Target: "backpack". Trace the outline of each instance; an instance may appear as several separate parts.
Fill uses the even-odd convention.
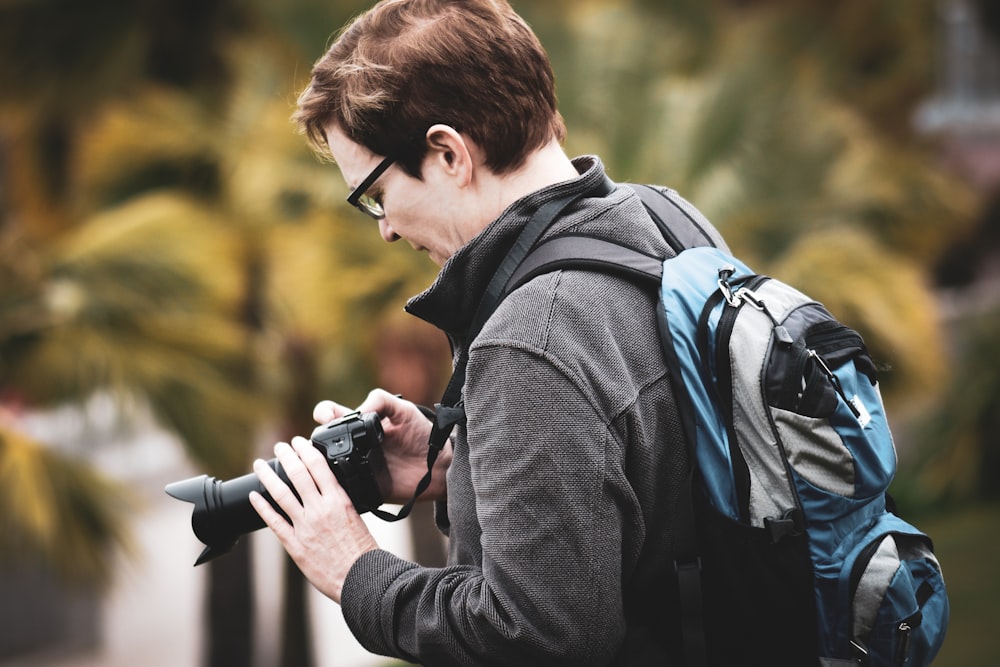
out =
[[[930,537],[896,515],[887,491],[895,473],[896,453],[878,388],[876,368],[859,334],[836,320],[822,305],[781,281],[757,274],[730,253],[715,228],[673,190],[632,185],[673,250],[672,257],[652,257],[604,240],[569,233],[535,244],[566,201],[538,213],[495,276],[477,316],[479,328],[502,298],[532,277],[555,270],[574,268],[618,273],[657,288],[659,335],[680,409],[692,470],[685,505],[674,520],[675,556],[685,664],[850,665],[926,665],[943,644],[950,604]],[[456,372],[464,382],[464,364]]]

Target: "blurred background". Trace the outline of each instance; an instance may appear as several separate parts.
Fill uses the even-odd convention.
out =
[[[278,440],[312,431],[311,406],[324,397],[356,405],[375,384],[431,405],[447,380],[449,357],[444,337],[401,313],[404,301],[431,283],[437,267],[402,244],[388,245],[343,201],[347,190],[336,168],[312,156],[288,119],[311,67],[338,28],[369,4],[358,0],[0,0],[0,666],[385,665],[354,643],[335,606],[306,585],[268,532],[251,535],[227,557],[193,569],[200,546],[189,530],[190,506],[166,497],[163,484],[204,472],[226,479],[242,474]],[[861,332],[883,367],[882,384],[899,451],[900,470],[892,491],[906,516],[934,536],[952,599],[952,623],[938,665],[993,665],[1000,650],[1000,576],[993,565],[1000,559],[1000,443],[1000,190],[1000,6],[989,0],[554,0],[542,3],[513,0],[551,53],[568,134],[568,154],[599,153],[614,180],[669,184],[704,211],[752,267],[800,286]],[[443,563],[443,545],[424,509],[404,524],[370,523],[382,545],[430,566]]]

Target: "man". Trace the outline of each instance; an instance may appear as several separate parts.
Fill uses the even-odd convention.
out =
[[[303,438],[274,448],[300,499],[260,461],[254,468],[291,523],[255,493],[251,502],[310,581],[342,607],[346,620],[359,641],[371,651],[429,665],[633,665],[669,663],[679,654],[669,518],[686,464],[679,423],[655,328],[655,295],[623,278],[587,271],[556,271],[535,278],[506,298],[473,341],[466,334],[485,288],[520,232],[541,206],[569,193],[581,195],[554,223],[545,236],[570,232],[614,240],[655,256],[670,252],[636,195],[626,186],[602,193],[603,167],[595,156],[569,160],[560,146],[566,130],[556,107],[552,69],[534,33],[504,0],[385,0],[350,24],[314,68],[311,83],[301,96],[296,118],[315,147],[330,154],[353,191],[348,200],[376,221],[385,241],[405,240],[442,267],[434,285],[410,301],[406,310],[446,331],[457,354],[469,352],[463,395],[466,418],[434,465],[431,485],[420,498],[437,501],[437,523],[450,539],[447,568],[423,568],[380,549],[318,452]],[[427,470],[427,443],[432,424],[414,404],[377,389],[358,408],[381,415],[392,488],[382,490],[388,502],[406,502]],[[326,400],[315,407],[315,418],[322,423],[349,412],[347,407]]]

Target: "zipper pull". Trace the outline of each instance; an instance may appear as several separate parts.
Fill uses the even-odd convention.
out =
[[[838,394],[844,401],[855,417],[859,421],[863,418],[861,413],[852,401],[848,399],[839,380],[822,358],[812,349],[808,349],[807,353],[817,364],[830,381]]]
[[[912,628],[907,621],[902,621],[897,628],[899,635],[896,652],[896,659],[895,664],[900,667],[904,665],[906,661],[908,653],[908,649]]]
[[[789,347],[794,344],[794,340],[786,328],[777,321],[764,302],[753,290],[746,287],[742,287],[734,291],[733,287],[729,281],[735,272],[735,266],[727,265],[718,270],[718,287],[728,305],[737,308],[745,303],[766,314],[773,324],[773,334],[782,346]]]
[[[869,652],[865,646],[857,639],[853,639],[849,642],[854,652],[854,662],[859,665],[869,665]]]
[[[734,296],[734,300],[746,303],[766,315],[772,322],[772,330],[773,334],[779,343],[786,347],[790,347],[794,344],[794,340],[786,328],[779,322],[768,308],[765,302],[751,289],[745,287],[738,289]]]
[[[918,609],[914,614],[907,618],[902,620],[897,627],[898,635],[895,664],[899,667],[904,666],[908,658],[909,646],[912,636],[913,630],[919,628],[922,623],[922,612]]]
[[[792,346],[794,344],[794,340],[786,328],[782,325],[778,325],[773,328],[774,334],[779,343],[786,347]]]
[[[729,281],[737,269],[732,265],[725,265],[718,270],[718,279],[717,284],[723,296],[728,304],[733,307],[739,307],[742,301],[734,295],[733,289]]]

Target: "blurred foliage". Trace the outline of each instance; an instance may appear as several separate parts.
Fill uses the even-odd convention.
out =
[[[1000,506],[996,502],[951,509],[947,514],[923,519],[921,525],[934,539],[935,551],[942,565],[951,602],[951,612],[946,640],[935,660],[934,665],[970,667],[991,667],[995,664],[1000,640],[992,626],[1000,615],[1000,577],[996,577],[996,564],[1000,558],[1000,540],[995,529],[1000,523]]]
[[[53,451],[45,445],[33,441],[0,420],[0,509],[0,565],[43,566],[73,584],[110,585],[114,572],[114,558],[108,546],[115,545],[131,550],[127,526],[133,500],[123,486],[107,480],[86,464]]]
[[[995,483],[1000,475],[1000,444],[995,436],[1000,430],[1000,360],[995,350],[1000,334],[1000,310],[991,310],[971,317],[958,329],[948,359],[955,368],[942,396],[939,407],[918,419],[913,430],[919,456],[905,463],[903,483],[899,491],[900,500],[909,506],[927,511],[947,509],[977,501],[1000,499],[1000,487]]]
[[[230,61],[225,49],[228,38],[250,31],[256,15],[248,9],[247,3],[234,0],[104,0],[82,3],[70,0],[7,0],[0,5],[0,79],[0,103],[8,112],[12,107],[29,116],[83,115],[113,97],[129,95],[134,84],[155,81],[186,89],[190,93],[224,99]]]
[[[208,66],[197,81],[166,75],[151,63],[126,75],[114,68],[122,53],[109,43],[124,40],[129,48],[156,49],[146,31],[170,30],[138,11],[129,30],[112,22],[81,73],[78,62],[63,63],[59,50],[36,49],[26,54],[16,75],[9,75],[18,96],[0,97],[0,308],[0,401],[38,410],[85,400],[95,392],[109,390],[123,399],[140,396],[162,425],[178,435],[199,467],[222,478],[244,473],[257,449],[257,433],[283,420],[282,411],[304,378],[294,375],[304,365],[318,367],[319,385],[307,389],[303,402],[327,395],[361,398],[371,383],[370,356],[364,346],[380,313],[433,277],[426,259],[397,247],[386,253],[377,234],[346,211],[336,170],[317,161],[288,123],[294,100],[295,49],[279,39],[256,32],[238,39],[232,30],[211,28],[224,10],[218,7],[179,6],[177,18],[198,12],[215,41],[197,46],[191,54]],[[124,530],[103,531],[69,495],[90,488],[99,507],[97,476],[68,461],[58,470],[80,474],[79,485],[52,485],[55,497],[38,501],[81,510],[52,515],[74,529],[91,526],[92,550],[108,552],[108,541],[125,543]],[[2,31],[35,26],[61,3],[39,3],[0,8]],[[57,465],[43,447],[0,450],[0,465],[37,457],[36,469]],[[61,25],[54,32],[75,38],[62,49],[87,51],[96,36]],[[21,524],[25,501],[0,508],[5,523]],[[53,548],[51,540],[19,540],[1,543],[3,547]],[[86,93],[52,106],[45,97],[55,90],[72,98],[75,85]],[[5,426],[19,443],[27,441],[14,420]],[[90,562],[80,560],[76,574],[94,575]],[[296,366],[287,363],[290,352],[310,354]]]

